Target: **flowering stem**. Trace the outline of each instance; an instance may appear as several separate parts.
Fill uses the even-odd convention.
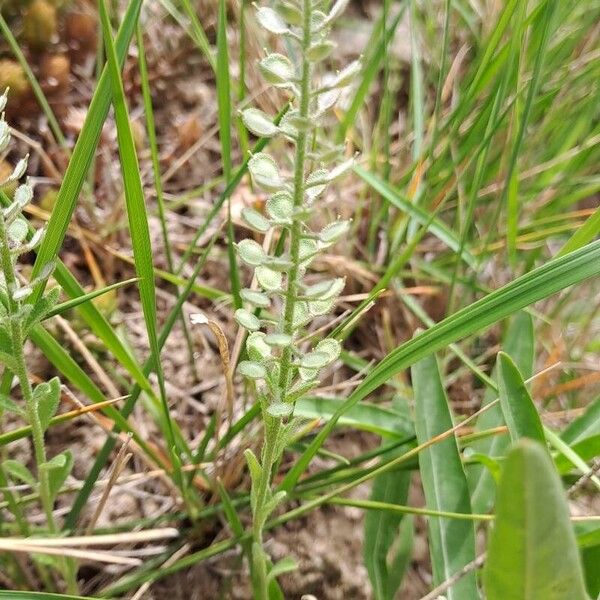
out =
[[[59,532],[53,513],[53,504],[48,473],[47,469],[43,467],[47,461],[44,439],[44,434],[32,388],[28,375],[24,352],[24,338],[21,319],[18,314],[19,306],[12,296],[12,291],[18,285],[10,249],[10,241],[6,224],[0,209],[0,264],[7,290],[9,333],[11,340],[14,375],[17,377],[25,405],[26,418],[31,428],[34,452],[37,470],[39,493],[49,532],[53,534]],[[60,561],[70,592],[76,592],[77,588],[74,569],[71,561]]]
[[[300,245],[303,229],[301,210],[304,202],[308,135],[305,127],[300,127],[297,135],[294,162],[293,197],[294,214],[290,231],[290,267],[284,299],[284,306],[281,332],[291,337],[294,332],[294,314],[301,274],[300,259]],[[268,600],[268,586],[266,556],[262,547],[265,504],[267,500],[271,481],[273,466],[279,458],[276,454],[281,428],[281,418],[265,415],[265,437],[261,461],[262,470],[257,492],[253,518],[253,564],[255,584],[255,597],[259,600]],[[302,64],[299,103],[299,116],[301,121],[308,122],[311,96],[310,84],[311,76],[311,62],[306,56],[311,43],[311,0],[303,0],[302,49]],[[285,401],[291,380],[292,350],[291,344],[283,349],[280,364],[280,371],[276,401]]]

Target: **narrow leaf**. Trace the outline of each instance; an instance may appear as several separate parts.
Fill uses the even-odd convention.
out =
[[[469,491],[455,436],[452,436],[426,449],[419,454],[419,466],[428,509],[469,514],[471,510]],[[414,365],[411,371],[415,401],[415,426],[418,444],[422,444],[453,427],[447,399],[441,381],[436,356],[429,356]],[[429,520],[429,548],[433,572],[433,583],[438,586],[475,559],[475,530],[471,521],[440,518]],[[460,579],[445,593],[448,600],[458,600],[479,599],[476,582],[475,573],[471,572]]]

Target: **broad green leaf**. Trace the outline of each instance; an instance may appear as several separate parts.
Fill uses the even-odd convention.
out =
[[[582,549],[582,562],[584,570],[585,583],[587,591],[592,598],[598,598],[600,595],[600,570],[598,566],[600,563],[600,544],[592,547]]]
[[[533,441],[522,438],[506,458],[497,497],[495,524],[490,536],[487,561],[484,571],[484,587],[488,600],[587,600],[579,555],[562,484],[544,447]]]
[[[427,508],[440,511],[471,513],[470,495],[455,436],[451,436],[419,453],[420,472]],[[429,356],[414,365],[411,370],[415,402],[415,427],[418,443],[422,444],[454,426],[440,376],[436,356]],[[428,520],[429,545],[433,574],[433,585],[439,585],[450,578],[475,559],[475,532],[473,522],[443,518]],[[445,594],[448,600],[466,600],[479,598],[474,571],[459,579]]]
[[[394,350],[375,366],[314,439],[282,481],[281,488],[287,491],[291,489],[343,414],[398,372],[451,343],[468,336],[524,308],[569,286],[600,274],[600,240],[577,251],[550,261],[453,314]]]
[[[73,467],[73,456],[71,450],[67,450],[62,453],[54,457],[49,461],[45,465],[48,470],[48,478],[51,498],[54,500],[60,491]]]
[[[546,443],[542,424],[538,413],[521,374],[513,361],[507,353],[499,352],[497,360],[499,395],[502,410],[511,438],[514,442],[523,437],[535,440],[543,444]]]
[[[533,372],[535,345],[533,321],[530,315],[525,312],[519,312],[513,318],[509,324],[502,342],[503,350],[512,357],[520,372],[526,378],[530,378]],[[496,485],[492,474],[485,466],[474,466],[468,469],[468,479],[472,493],[471,498],[473,511],[477,513],[489,512],[493,503]],[[490,439],[479,440],[471,445],[472,450],[478,454],[486,455],[493,459],[503,456],[508,448],[510,442],[508,436],[494,436]],[[504,421],[501,407],[497,405],[488,410],[477,419],[475,430],[481,431],[503,425]],[[493,390],[487,390],[482,404],[486,405],[496,399],[497,395]]]

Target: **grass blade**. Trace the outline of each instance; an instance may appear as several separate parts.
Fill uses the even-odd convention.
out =
[[[90,600],[84,597],[60,594],[24,591],[0,591],[0,600]]]
[[[226,187],[230,183],[232,175],[232,161],[231,120],[232,116],[231,101],[231,92],[227,38],[227,10],[225,0],[219,0],[217,31],[217,75],[216,79],[219,132],[221,145],[221,157]],[[227,200],[227,230],[228,256],[230,271],[230,282],[235,308],[241,308],[242,304],[240,293],[241,286],[239,271],[237,263],[237,254],[234,244],[235,240],[233,223],[231,217],[231,198]]]
[[[363,180],[379,194],[397,208],[407,213],[416,221],[422,225],[427,225],[430,232],[447,245],[448,247],[456,252],[461,251],[461,257],[469,266],[474,267],[477,262],[467,249],[461,248],[460,240],[456,236],[441,220],[437,219],[432,220],[428,212],[402,197],[395,189],[372,173],[357,165],[354,170]]]
[[[530,440],[521,440],[511,452],[506,460],[498,491],[496,522],[489,541],[487,562],[484,572],[484,586],[488,600],[587,600],[576,540],[569,518],[569,511],[560,480],[544,447]]]
[[[561,435],[561,438],[571,446],[595,435],[600,435],[600,396],[590,403],[583,414],[571,422]]]
[[[87,112],[86,118],[64,175],[44,238],[39,248],[32,273],[32,279],[38,276],[44,266],[55,260],[61,247],[80,193],[96,151],[104,122],[108,114],[111,101],[110,87],[111,83],[106,67],[102,73]],[[131,0],[116,38],[115,47],[119,64],[123,63],[138,18],[142,0]],[[32,303],[38,300],[44,290],[44,284],[39,284],[31,296]]]
[[[471,510],[469,491],[455,436],[451,437],[419,453],[420,473],[428,509],[469,514]],[[423,443],[453,427],[452,419],[440,375],[436,357],[432,355],[414,364],[411,371],[415,401],[415,426],[418,444]],[[472,522],[441,518],[429,520],[429,549],[431,558],[434,584],[440,585],[475,559],[475,530]],[[471,572],[462,578],[447,591],[448,600],[479,599],[476,583],[475,573]]]
[[[557,258],[517,279],[448,317],[433,327],[398,347],[377,364],[358,387],[331,418],[288,473],[281,484],[281,489],[289,491],[306,468],[342,415],[395,374],[447,345],[478,331],[518,311],[571,285],[600,274],[600,240],[566,256]]]
[[[61,303],[57,305],[46,315],[45,320],[54,317],[52,316],[60,315],[67,311],[112,291],[115,291],[121,288],[134,283],[139,280],[136,278],[131,278],[93,291],[67,301]]]
[[[409,516],[385,511],[368,511],[365,516],[363,551],[363,558],[371,583],[375,600],[393,600],[397,591],[410,558],[412,548],[413,522]],[[395,505],[406,505],[411,477],[411,472],[393,471],[379,476],[374,480],[370,500]],[[400,546],[390,560],[390,551],[398,539]],[[397,449],[396,454],[402,453],[403,449]]]
[[[180,462],[176,454],[176,443],[173,425],[167,401],[164,378],[160,361],[160,352],[157,335],[156,296],[149,227],[138,161],[121,78],[118,59],[111,31],[105,1],[99,3],[102,27],[117,128],[117,136],[129,226],[137,275],[140,279],[139,286],[140,296],[148,338],[158,381],[163,412],[163,420],[162,427],[167,437],[168,450],[171,457],[172,465],[176,472],[176,479],[182,487],[184,481],[180,468]]]
[[[211,47],[205,32],[190,1],[191,0],[182,0],[182,4],[187,15],[190,21],[190,35],[208,61],[212,69],[216,72],[216,63],[213,51]]]

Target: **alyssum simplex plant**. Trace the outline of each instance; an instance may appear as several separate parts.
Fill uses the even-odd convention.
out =
[[[60,396],[60,383],[57,377],[32,387],[26,363],[24,347],[29,334],[50,312],[59,298],[59,288],[55,287],[34,303],[27,302],[35,287],[43,283],[52,274],[52,265],[47,265],[36,279],[25,282],[18,274],[16,264],[19,257],[35,249],[42,240],[44,229],[36,230],[31,236],[28,222],[21,214],[34,195],[29,181],[17,186],[27,167],[27,157],[19,161],[8,178],[0,182],[0,314],[0,364],[17,378],[23,402],[22,406],[0,391],[0,409],[19,414],[31,428],[36,470],[36,476],[21,462],[7,459],[0,463],[0,477],[4,489],[8,477],[16,483],[29,485],[38,493],[49,533],[54,535],[59,530],[53,514],[54,501],[71,469],[73,460],[69,450],[48,459],[43,436],[58,407]],[[4,153],[10,142],[10,129],[4,118],[4,110],[7,100],[7,90],[0,98],[0,154]],[[66,577],[69,589],[75,591],[76,587],[73,563],[62,559],[57,562]],[[17,503],[9,501],[9,506],[13,508],[14,516],[22,534],[29,535],[29,526]],[[40,575],[48,582],[48,578],[44,576],[45,570],[40,564]],[[6,190],[15,187],[11,199]]]
[[[240,363],[239,372],[256,382],[265,431],[260,461],[249,449],[246,456],[252,480],[251,505],[253,516],[252,573],[255,598],[267,598],[269,582],[278,568],[270,572],[270,562],[263,548],[263,529],[267,518],[285,496],[284,492],[274,493],[271,488],[272,471],[298,425],[294,415],[294,403],[319,383],[319,371],[339,357],[340,345],[335,339],[325,339],[308,348],[300,340],[300,332],[313,318],[330,312],[344,286],[344,279],[338,278],[308,285],[305,276],[308,266],[318,253],[334,244],[349,228],[349,222],[337,220],[316,233],[308,226],[325,188],[351,168],[353,160],[347,160],[329,169],[325,166],[343,155],[343,148],[333,147],[324,141],[320,129],[328,112],[337,102],[341,90],[352,82],[361,67],[357,61],[335,75],[318,76],[318,65],[329,56],[335,45],[328,37],[331,25],[345,8],[348,0],[338,0],[327,13],[325,3],[319,0],[296,0],[277,3],[274,8],[260,7],[257,13],[258,22],[271,33],[285,37],[294,60],[277,53],[269,54],[259,62],[259,69],[268,83],[291,94],[290,108],[277,126],[263,111],[253,108],[243,111],[242,118],[247,128],[260,137],[283,136],[293,149],[290,174],[268,154],[258,152],[249,160],[249,170],[255,184],[271,194],[266,203],[266,216],[251,208],[243,210],[243,218],[253,229],[264,234],[276,228],[275,242],[285,236],[284,252],[278,254],[269,251],[252,239],[243,240],[238,244],[239,257],[255,269],[254,287],[240,292],[248,307],[237,310],[235,316],[238,323],[250,332],[246,344],[248,359]]]

